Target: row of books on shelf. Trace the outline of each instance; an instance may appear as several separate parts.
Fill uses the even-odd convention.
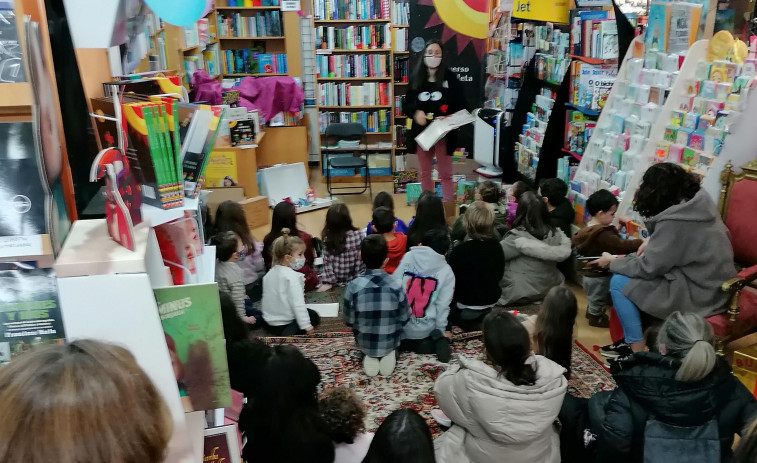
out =
[[[147,30],[148,35],[155,35],[157,31],[164,27],[164,22],[156,14],[149,10],[145,15],[145,26]]]
[[[192,25],[193,26],[184,27],[184,43],[186,48],[204,46],[210,42],[210,35],[209,22],[207,18],[201,18]]]
[[[353,20],[390,19],[390,14],[391,0],[314,0],[314,14],[315,20]]]
[[[402,58],[400,59],[395,59],[394,64],[394,82],[409,82],[409,77],[410,71],[409,58]]]
[[[404,148],[406,145],[407,130],[405,125],[401,125],[397,124],[398,125],[394,125],[394,138],[396,147],[400,148]]]
[[[220,75],[221,69],[219,45],[217,43],[209,45],[201,54],[184,55],[184,69],[189,80],[194,72],[199,69],[202,69],[211,76],[215,76]]]
[[[160,32],[150,39],[150,50],[148,57],[149,67],[151,71],[155,71],[162,70],[167,68],[167,56],[166,51],[165,36],[164,32]]]
[[[395,30],[394,51],[399,52],[405,52],[409,50],[408,46],[409,42],[409,29],[404,28],[400,28]]]
[[[396,95],[394,99],[394,112],[395,116],[403,116],[403,107],[406,95]]]
[[[390,77],[390,57],[385,54],[355,54],[353,55],[316,55],[316,66],[317,76],[323,78],[378,77]]]
[[[618,32],[617,23],[611,12],[606,10],[571,10],[571,17],[570,48],[573,55],[605,60],[618,58],[619,52]]]
[[[408,1],[399,2],[395,1],[392,6],[392,18],[393,24],[398,25],[409,25],[410,6]]]
[[[254,37],[283,36],[283,30],[279,11],[274,10],[258,13],[252,16],[244,16],[239,13],[228,15],[219,13],[217,21],[218,32],[221,37]]]
[[[391,95],[390,83],[385,83],[367,82],[360,85],[355,85],[348,83],[338,83],[331,82],[319,84],[319,104],[322,106],[364,106],[389,105],[389,99]]]
[[[557,58],[553,56],[541,53],[535,54],[537,77],[542,80],[554,83],[560,83],[569,67],[570,60],[565,58]]]
[[[270,6],[281,6],[281,0],[226,0],[227,7],[247,7]],[[224,0],[219,0],[222,2]]]
[[[370,25],[339,27],[323,26],[315,27],[315,40],[317,49],[331,50],[336,49],[361,50],[364,49],[380,49],[389,48],[391,41],[391,30],[389,24],[381,25]]]
[[[204,174],[217,133],[217,129],[224,116],[224,107],[183,103],[171,97],[157,95],[181,93],[180,80],[177,76],[107,82],[103,85],[109,95],[119,95],[122,127],[112,120],[94,118],[96,130],[103,148],[117,147],[117,133],[122,132],[125,138],[126,158],[140,186],[142,199],[145,203],[164,209],[182,206],[184,197],[196,197],[200,187],[200,179]],[[92,100],[92,106],[96,113],[111,117],[117,116],[113,96]]]
[[[243,49],[225,50],[224,74],[248,74],[252,73],[269,74],[284,74],[288,73],[287,55],[284,53],[261,53],[259,48],[253,49]]]
[[[328,111],[323,111],[319,113],[319,125],[321,133],[325,133],[326,127],[331,124],[338,123],[360,123],[367,132],[372,133],[380,132],[383,133],[388,132],[391,125],[391,115],[389,110],[375,110],[373,111],[344,111],[340,112]]]
[[[596,127],[597,121],[586,116],[579,111],[569,110],[566,113],[566,125],[564,149],[578,156],[582,156]]]
[[[595,111],[601,111],[604,107],[606,101],[610,91],[615,81],[619,68],[615,65],[594,65],[576,60],[571,62],[571,71],[572,75],[571,84],[571,96],[570,103],[578,107]]]

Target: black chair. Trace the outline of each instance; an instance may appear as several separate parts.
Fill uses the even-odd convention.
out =
[[[372,198],[372,192],[370,176],[370,170],[368,166],[368,150],[365,130],[360,123],[336,123],[326,126],[324,137],[326,148],[321,148],[324,156],[324,162],[326,166],[327,190],[330,195],[340,194],[344,195],[361,194],[368,190]],[[346,186],[336,187],[332,186],[331,169],[349,169],[357,172],[361,169],[365,169],[364,182],[362,186]],[[339,141],[358,141],[358,147],[353,149],[339,147]]]

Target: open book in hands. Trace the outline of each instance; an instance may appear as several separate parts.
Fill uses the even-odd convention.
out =
[[[427,151],[446,135],[453,130],[467,124],[475,122],[475,118],[471,113],[465,110],[461,110],[449,116],[436,119],[423,130],[415,139],[417,143],[423,150]]]

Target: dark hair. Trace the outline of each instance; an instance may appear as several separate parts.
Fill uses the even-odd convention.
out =
[[[222,320],[225,338],[227,345],[247,339],[249,331],[248,330],[249,325],[243,322],[239,316],[234,303],[231,297],[228,293],[219,291],[219,297]]]
[[[282,201],[277,204],[273,209],[271,220],[270,236],[274,239],[280,236],[282,229],[286,228],[289,229],[291,236],[298,236],[299,232],[297,225],[295,206],[288,202]]]
[[[518,320],[505,309],[494,309],[484,318],[483,325],[484,344],[487,356],[491,362],[495,364],[500,374],[515,385],[534,385],[537,379],[535,366],[530,363],[526,363],[531,356],[531,344],[527,330]]]
[[[501,187],[497,184],[490,180],[486,180],[478,186],[478,192],[481,196],[481,200],[487,203],[491,203],[495,204],[499,202],[502,195]]]
[[[259,374],[266,381],[261,381],[257,395],[245,413],[245,424],[242,429],[264,445],[256,446],[257,451],[261,452],[260,461],[292,461],[282,454],[293,454],[297,451],[291,447],[296,444],[315,441],[320,433],[325,438],[324,427],[318,408],[317,387],[321,380],[321,375],[314,363],[308,359],[297,349],[290,345],[277,345],[272,347],[270,356]],[[281,459],[271,458],[278,453]]]
[[[539,185],[541,196],[546,198],[553,207],[557,207],[567,200],[566,196],[568,192],[568,186],[564,181],[556,178],[550,178],[548,179],[543,179]]]
[[[700,189],[700,184],[695,176],[685,171],[680,165],[665,162],[651,165],[645,172],[640,186],[634,197],[634,208],[642,217],[652,217],[661,213],[670,207],[692,199]]]
[[[237,234],[248,252],[254,252],[255,240],[250,232],[244,211],[241,205],[231,200],[228,200],[221,203],[217,209],[215,219],[215,234],[226,231],[232,231]]]
[[[652,352],[659,353],[659,348],[658,339],[662,323],[655,323],[650,326],[645,330],[644,335],[644,342],[647,347],[648,351]]]
[[[322,394],[319,403],[320,413],[325,425],[325,431],[334,443],[345,443],[352,444],[359,433],[365,430],[364,418],[366,414],[365,407],[352,389],[343,386],[326,389]]]
[[[377,233],[383,234],[391,232],[393,230],[395,222],[395,218],[392,210],[384,206],[373,209],[372,220],[372,224],[375,228]]]
[[[530,191],[523,193],[518,203],[516,214],[513,224],[514,228],[526,231],[536,238],[542,240],[549,236],[550,233],[555,234],[555,229],[550,222],[547,206],[541,197]]]
[[[451,243],[449,233],[445,230],[436,228],[429,230],[424,234],[420,243],[424,246],[430,247],[432,249],[437,253],[444,256],[449,250]]]
[[[594,216],[600,212],[609,212],[613,206],[618,206],[619,203],[616,197],[609,191],[605,189],[600,189],[588,197],[586,204],[586,209],[591,216]]]
[[[421,416],[410,408],[403,408],[392,413],[382,422],[374,436],[363,463],[436,463],[432,438],[427,424]]]
[[[327,214],[324,228],[322,232],[322,236],[326,249],[335,254],[339,254],[344,251],[347,232],[357,230],[353,225],[348,207],[342,203],[336,203],[329,207]]]
[[[363,239],[360,246],[362,260],[365,264],[367,269],[377,269],[381,268],[388,254],[387,244],[385,238],[379,234],[372,234]]]
[[[211,244],[216,245],[216,256],[220,261],[225,262],[229,260],[237,250],[238,242],[240,239],[236,233],[232,231],[225,231],[217,234],[211,238]]]
[[[420,196],[416,208],[416,216],[407,233],[409,246],[415,245],[420,242],[427,231],[433,229],[442,229],[446,231],[447,227],[442,200],[432,192],[428,191],[424,191]]]
[[[732,463],[753,463],[757,457],[757,418],[750,426],[748,432],[741,439],[733,455]]]
[[[431,45],[436,44],[442,49],[442,59],[435,73],[435,86],[440,88],[443,84],[444,76],[446,69],[444,48],[440,40],[436,39],[430,39],[425,44],[416,64],[411,81],[412,90],[419,90],[428,80],[428,67],[426,66],[424,57],[427,48]]]
[[[377,193],[373,201],[373,210],[374,210],[380,207],[385,207],[391,210],[393,214],[394,208],[394,201],[392,195],[384,191],[380,191],[382,192]]]
[[[520,180],[515,182],[512,186],[513,190],[513,195],[516,201],[519,202],[521,197],[525,192],[529,191],[533,191],[532,187],[527,183]]]
[[[573,340],[573,331],[577,314],[577,301],[574,293],[565,286],[555,286],[547,293],[537,317],[533,336],[537,347],[537,353],[559,364],[567,370],[566,377],[570,377],[571,356]]]

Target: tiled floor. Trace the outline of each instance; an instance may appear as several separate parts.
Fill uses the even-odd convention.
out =
[[[585,317],[586,299],[582,288],[574,285],[570,287],[577,296],[579,308],[579,314],[577,318],[577,330],[576,337],[584,346],[590,349],[594,345],[602,345],[610,343],[609,330],[590,327]],[[339,196],[340,200],[349,206],[355,227],[363,227],[371,220],[372,212],[372,200],[367,192],[361,195]],[[315,236],[320,236],[325,221],[326,209],[300,214],[298,218],[302,229]],[[394,195],[396,216],[408,222],[414,214],[414,207],[406,205],[404,195]],[[311,185],[315,187],[319,198],[327,196],[325,184],[322,180],[319,169],[312,169],[311,174]],[[391,192],[393,187],[392,183],[373,183],[373,194],[383,191]],[[269,232],[268,226],[252,230],[255,237],[260,240]]]

